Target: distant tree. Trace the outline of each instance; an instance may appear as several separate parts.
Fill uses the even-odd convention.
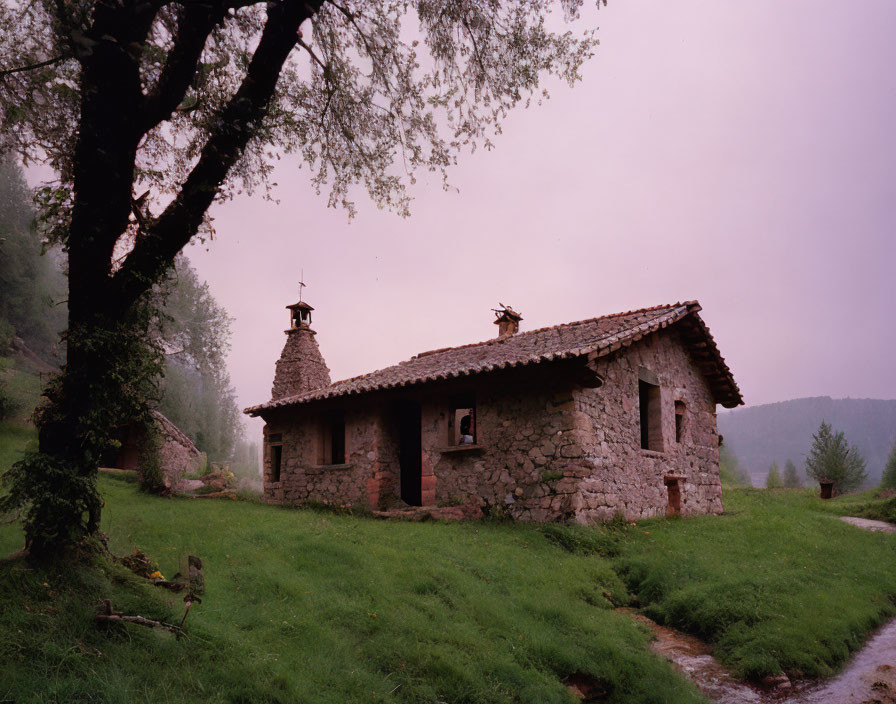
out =
[[[176,258],[174,272],[156,292],[156,306],[160,313],[157,331],[166,354],[162,377],[159,384],[160,410],[194,442],[198,449],[206,453],[210,461],[223,463],[232,461],[235,448],[242,435],[239,410],[226,366],[226,355],[230,348],[230,317],[211,295],[208,285],[200,279],[185,257],[181,255]]]
[[[752,485],[749,477],[745,471],[740,465],[739,460],[725,444],[720,435],[720,445],[719,449],[720,463],[720,478],[723,485],[737,486]]]
[[[783,487],[784,485],[781,479],[779,468],[776,462],[773,461],[769,469],[766,480],[766,488],[770,489]]]
[[[255,483],[259,483],[261,479],[259,463],[259,447],[257,443],[240,439],[237,443],[232,462],[230,466],[233,473],[238,477],[247,479]]]
[[[22,169],[13,159],[0,159],[0,353],[4,352],[14,335],[21,337],[32,350],[45,358],[66,324],[66,307],[53,305],[64,297],[64,276],[51,255],[44,256],[41,238],[35,226],[35,211],[30,190],[25,181]]]
[[[833,494],[838,495],[852,491],[860,487],[867,477],[865,470],[865,461],[854,447],[850,447],[841,431],[834,432],[829,424],[822,420],[820,428],[813,436],[813,443],[806,461],[807,476],[816,481],[824,480],[833,482]]]
[[[881,488],[886,489],[896,489],[896,442],[894,442],[889,454],[883,473],[880,485]]]
[[[799,488],[802,486],[802,482],[799,476],[796,465],[789,458],[785,464],[783,478],[783,486],[789,488]]]

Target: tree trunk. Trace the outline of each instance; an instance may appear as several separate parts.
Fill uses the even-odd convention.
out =
[[[322,0],[268,2],[268,19],[241,86],[226,105],[195,166],[173,203],[141,233],[118,273],[112,271],[112,256],[131,214],[136,155],[141,138],[176,107],[188,88],[206,36],[224,14],[224,6],[198,5],[182,14],[175,45],[155,93],[143,95],[138,58],[157,11],[155,3],[98,3],[85,50],[78,58],[82,65],[79,134],[73,161],[74,201],[67,247],[69,258],[69,322],[67,336],[67,361],[62,374],[46,392],[50,403],[39,412],[39,453],[16,466],[8,505],[28,505],[24,527],[32,556],[52,557],[91,536],[99,527],[102,502],[96,487],[97,467],[112,443],[116,427],[128,422],[149,422],[147,398],[161,367],[146,340],[150,311],[142,302],[144,294],[165,275],[177,254],[195,234],[207,210],[268,109],[284,62],[296,44],[300,24],[318,10]]]

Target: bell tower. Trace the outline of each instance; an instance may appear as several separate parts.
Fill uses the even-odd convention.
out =
[[[285,332],[287,339],[280,357],[276,364],[272,393],[272,401],[325,387],[331,384],[329,370],[322,356],[317,342],[315,338],[316,334],[311,328],[311,312],[315,309],[307,303],[302,301],[302,288],[306,285],[300,281],[299,302],[286,306],[290,313],[290,327]]]

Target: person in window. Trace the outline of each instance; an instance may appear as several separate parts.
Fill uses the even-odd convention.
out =
[[[473,444],[474,440],[472,432],[473,426],[473,409],[471,409],[461,418],[460,425],[460,444]]]

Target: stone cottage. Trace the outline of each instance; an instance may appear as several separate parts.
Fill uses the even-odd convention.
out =
[[[520,315],[506,306],[496,311],[497,337],[483,342],[425,352],[394,366],[333,384],[311,327],[311,306],[302,302],[289,306],[291,323],[275,375],[271,401],[244,411],[264,419],[264,495],[271,502],[296,504],[312,501],[380,510],[405,506],[462,507],[472,514],[491,511],[530,521],[603,521],[620,514],[629,519],[671,514],[719,513],[722,509],[715,405],[731,408],[743,403],[740,391],[699,313],[701,306],[695,301],[638,310],[519,333]]]

